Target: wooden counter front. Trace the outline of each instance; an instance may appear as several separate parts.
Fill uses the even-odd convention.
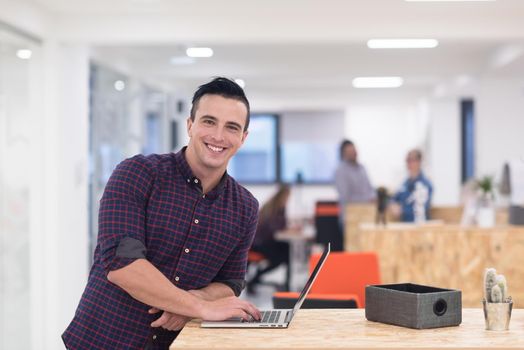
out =
[[[504,274],[508,282],[508,288],[517,308],[524,308],[524,226],[501,226],[487,229],[474,227],[466,228],[455,225],[438,225],[416,226],[412,224],[392,224],[385,227],[378,227],[373,224],[361,224],[357,236],[353,238],[358,240],[358,245],[362,251],[374,251],[379,254],[382,283],[392,283],[409,282],[462,290],[463,307],[479,307],[482,299],[483,272],[486,267],[495,267],[499,273]]]
[[[367,321],[363,309],[311,309],[299,311],[288,329],[200,329],[198,321],[188,324],[171,346],[171,350],[182,349],[200,350],[215,349],[236,349],[240,350],[259,349],[287,349],[291,350],[308,349],[423,349],[524,349],[524,309],[514,309],[509,331],[485,331],[483,309],[463,309],[463,322],[460,326],[422,330],[411,329]]]

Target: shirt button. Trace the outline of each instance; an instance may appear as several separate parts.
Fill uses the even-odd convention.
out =
[[[157,336],[158,335],[153,335],[152,339],[155,340],[156,340]]]
[[[200,181],[198,179],[194,179],[194,183],[198,183]]]
[[[185,253],[189,253],[191,251],[187,248],[185,248],[184,251]]]
[[[202,198],[206,198],[206,195],[204,194],[203,193]]]
[[[191,180],[189,179],[187,179],[187,181],[189,184]]]
[[[177,276],[175,277],[175,281],[177,281],[178,282],[180,278]]]
[[[198,224],[199,222],[198,218],[197,220],[196,218],[194,221],[195,224]]]

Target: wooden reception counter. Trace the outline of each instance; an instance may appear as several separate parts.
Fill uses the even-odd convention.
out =
[[[479,309],[463,309],[463,320],[461,326],[432,329],[418,330],[405,328],[367,321],[363,309],[318,309],[300,310],[288,329],[207,329],[199,328],[199,323],[194,321],[188,324],[171,346],[171,350],[182,349],[200,350],[215,349],[232,349],[239,350],[262,349],[287,349],[291,350],[308,349],[416,349],[524,349],[524,310],[514,308],[509,331],[485,331],[483,311]]]
[[[434,224],[419,226],[413,224],[391,223],[386,228],[372,224],[360,224],[358,231],[353,234],[351,245],[363,251],[374,251],[378,253],[380,262],[382,283],[410,282],[462,290],[463,307],[480,307],[482,298],[483,272],[486,267],[495,267],[499,273],[504,274],[508,282],[508,288],[517,308],[524,308],[524,226],[498,226],[493,228],[461,227],[457,225]]]

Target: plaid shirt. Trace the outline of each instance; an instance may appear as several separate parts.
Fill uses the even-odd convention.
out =
[[[217,187],[207,194],[203,194],[199,179],[194,176],[185,158],[185,149],[175,154],[143,156],[139,155],[124,161],[117,166],[106,187],[100,204],[98,241],[87,285],[72,321],[62,336],[68,349],[145,349],[167,349],[178,333],[149,326],[160,314],[151,315],[147,312],[150,306],[134,299],[126,292],[107,280],[108,272],[125,266],[143,256],[163,273],[177,287],[186,290],[203,288],[213,282],[222,282],[230,285],[231,281],[243,281],[245,277],[248,250],[254,237],[257,221],[258,203],[254,197],[226,173]]]

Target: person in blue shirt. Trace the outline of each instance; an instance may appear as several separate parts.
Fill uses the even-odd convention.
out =
[[[400,219],[404,222],[418,222],[430,219],[430,208],[433,189],[431,182],[425,176],[421,169],[422,157],[421,150],[415,149],[408,152],[406,160],[409,176],[404,182],[401,188],[391,199],[400,207]]]

